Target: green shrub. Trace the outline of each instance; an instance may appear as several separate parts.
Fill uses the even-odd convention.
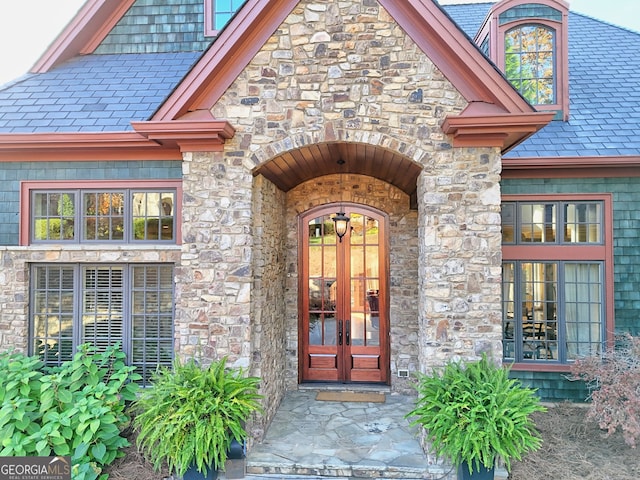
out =
[[[151,387],[144,389],[132,408],[135,413],[134,425],[140,431],[137,438],[138,446],[150,459],[157,470],[166,461],[170,472],[176,471],[181,477],[192,464],[202,473],[212,468],[223,469],[232,438],[242,443],[246,437],[245,422],[257,411],[262,411],[257,391],[260,378],[245,376],[243,369],[227,369],[225,358],[206,367],[201,367],[193,360],[183,363],[176,361],[173,369],[163,368],[158,370],[151,379]]]
[[[418,383],[416,387],[418,394],[415,408],[406,417],[416,417],[411,424],[423,426],[436,454],[446,456],[457,466],[464,462],[476,472],[481,464],[488,469],[493,467],[497,456],[502,457],[508,470],[512,458],[520,460],[523,453],[538,449],[542,442],[530,417],[533,412],[546,410],[540,404],[534,390],[523,388],[518,380],[510,379],[508,369],[494,364],[484,355],[481,361],[467,363],[453,362],[447,364],[441,373],[434,370],[431,375],[418,374]]]
[[[129,444],[120,431],[130,422],[125,410],[125,402],[134,400],[138,386],[133,382],[140,378],[124,362],[125,354],[117,347],[110,347],[100,354],[88,345],[82,345],[73,360],[65,362],[59,367],[45,368],[37,358],[9,352],[0,354],[0,456],[70,456],[73,464],[72,473],[74,480],[106,479],[107,475],[102,473],[103,467],[123,455],[122,448]]]

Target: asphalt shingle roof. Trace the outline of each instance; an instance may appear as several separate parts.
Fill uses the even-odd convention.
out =
[[[201,54],[201,52],[179,53],[97,55],[80,56],[46,73],[28,75],[19,80],[0,89],[0,133],[89,132],[124,131],[132,130],[130,122],[148,119],[188,71]]]

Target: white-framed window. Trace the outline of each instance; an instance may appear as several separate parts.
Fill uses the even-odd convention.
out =
[[[587,195],[564,198],[558,195],[547,198],[523,198],[502,201],[503,266],[502,270],[503,334],[503,356],[505,361],[523,364],[567,365],[579,357],[601,352],[612,331],[612,317],[608,305],[612,300],[612,255],[610,225],[610,198]]]
[[[158,366],[171,366],[174,352],[173,326],[174,320],[174,303],[173,264],[33,264],[31,268],[29,354],[38,356],[47,366],[54,366],[71,359],[78,346],[84,343],[91,343],[100,351],[119,342],[127,356],[128,363],[136,367],[145,384]]]

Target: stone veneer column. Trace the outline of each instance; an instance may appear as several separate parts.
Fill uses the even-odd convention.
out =
[[[176,331],[176,349],[181,357],[198,356],[205,361],[228,356],[230,365],[248,367],[250,363],[250,310],[252,275],[252,241],[251,230],[252,208],[252,176],[235,157],[226,156],[221,152],[185,153],[183,165],[183,231],[182,264],[176,273],[177,280]]]
[[[498,149],[456,148],[437,154],[431,167],[423,171],[418,181],[419,233],[419,302],[420,362],[423,372],[454,359],[475,360],[484,352],[492,354],[499,362],[501,358],[501,256],[500,181],[501,158]]]

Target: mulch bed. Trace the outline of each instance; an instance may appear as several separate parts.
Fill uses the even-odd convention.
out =
[[[535,414],[534,420],[543,437],[542,449],[528,455],[520,462],[513,462],[509,480],[640,480],[640,452],[626,445],[620,433],[608,437],[593,421],[585,422],[586,407],[567,403],[562,403],[548,408],[547,412]],[[169,477],[168,470],[154,471],[152,465],[144,459],[135,446],[135,435],[129,430],[128,437],[132,445],[126,449],[126,455],[113,463],[106,472],[111,480],[162,480]]]
[[[593,421],[585,422],[587,407],[564,403],[549,408],[546,413],[535,413],[534,420],[544,440],[541,449],[534,453],[528,455],[520,462],[513,463],[509,480],[640,480],[640,452],[626,445],[620,432],[608,437]]]

